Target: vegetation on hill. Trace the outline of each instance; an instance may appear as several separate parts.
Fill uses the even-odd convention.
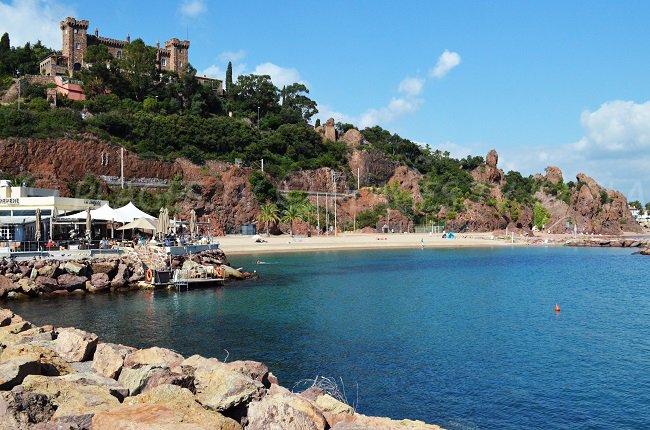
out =
[[[279,197],[275,184],[292,171],[325,167],[349,172],[347,161],[348,147],[342,142],[325,142],[309,123],[318,110],[316,102],[309,97],[309,90],[304,84],[296,83],[280,88],[275,86],[268,75],[242,75],[233,80],[231,64],[226,74],[226,90],[223,94],[196,79],[196,70],[190,65],[181,73],[161,72],[157,68],[155,50],[138,38],[126,47],[121,58],[116,60],[103,45],[88,47],[85,59],[87,65],[72,78],[82,81],[87,100],[82,103],[58,97],[59,109],[50,109],[45,99],[46,87],[38,85],[21,84],[22,103],[19,111],[16,106],[0,106],[0,137],[70,137],[90,133],[128,148],[144,157],[172,160],[182,156],[200,164],[206,160],[243,161],[244,165],[255,166],[264,158],[264,173],[256,171],[248,178],[259,204],[272,203],[267,210],[290,223],[300,218],[316,224],[306,201],[293,201]],[[374,226],[386,207],[398,210],[415,222],[440,215],[451,219],[465,210],[470,202],[481,203],[494,208],[502,215],[516,222],[525,207],[534,213],[535,224],[545,224],[548,215],[533,197],[539,189],[569,204],[572,191],[578,184],[560,182],[556,184],[512,171],[504,175],[503,198],[497,201],[491,189],[496,185],[475,182],[470,172],[484,164],[484,158],[477,155],[455,160],[449,153],[421,145],[376,126],[361,130],[368,145],[392,160],[416,170],[424,176],[419,187],[423,200],[415,204],[410,193],[399,189],[397,183],[381,184],[388,203],[359,213],[357,217],[358,227]],[[5,33],[0,40],[0,92],[11,84],[17,70],[21,75],[38,73],[38,64],[52,51],[39,43],[18,48],[10,46],[9,36]],[[73,195],[108,198],[114,205],[130,199],[138,200],[145,209],[171,205],[181,192],[173,187],[167,194],[156,197],[139,191],[107,191],[101,188],[98,180],[88,177],[81,182],[70,184]],[[338,133],[344,133],[355,125],[337,123]],[[602,197],[604,204],[609,197],[605,192]]]

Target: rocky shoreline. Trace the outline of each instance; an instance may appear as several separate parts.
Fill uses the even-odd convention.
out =
[[[635,248],[640,249],[639,254],[646,255],[650,255],[650,239],[629,239],[617,237],[603,237],[599,238],[577,239],[570,239],[565,242],[565,246],[574,247],[606,247],[629,248]]]
[[[279,385],[277,379],[262,362],[246,361],[225,362],[196,355],[187,358],[171,350],[157,347],[138,349],[123,345],[102,342],[97,335],[74,328],[58,328],[51,326],[34,326],[9,310],[0,307],[0,430],[32,429],[37,430],[174,429],[269,430],[371,430],[440,430],[438,426],[417,421],[372,417],[359,414],[349,405],[336,398],[336,394],[320,388],[317,384],[300,393],[295,393]]]
[[[0,299],[23,299],[48,295],[60,295],[94,293],[113,291],[122,292],[137,289],[149,289],[153,286],[145,281],[145,265],[135,253],[112,257],[63,261],[55,259],[36,258],[20,261],[10,258],[3,258],[0,262]],[[243,279],[253,277],[252,273],[240,272],[231,268],[224,252],[220,248],[191,255],[178,255],[159,263],[166,269],[190,269],[200,265],[206,267],[222,267],[226,276],[231,279]]]

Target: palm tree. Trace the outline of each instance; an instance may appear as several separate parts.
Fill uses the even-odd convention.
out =
[[[261,212],[257,217],[258,221],[266,224],[266,231],[267,237],[270,236],[270,228],[269,230],[270,223],[280,221],[279,210],[276,204],[269,202],[268,202],[260,207]]]
[[[293,222],[299,220],[303,220],[303,208],[299,205],[288,205],[283,212],[282,222],[289,223],[290,227],[290,233],[293,238],[294,235],[293,226]]]

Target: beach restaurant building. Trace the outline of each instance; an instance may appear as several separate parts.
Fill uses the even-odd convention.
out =
[[[52,218],[56,218],[67,213],[83,211],[100,207],[109,202],[102,200],[60,197],[58,190],[34,188],[21,186],[15,187],[5,180],[0,180],[0,242],[13,242],[34,241],[36,229],[36,210],[40,209],[41,224],[40,222],[41,241],[48,240]]]

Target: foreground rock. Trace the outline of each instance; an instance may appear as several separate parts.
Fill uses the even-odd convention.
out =
[[[226,363],[196,355],[186,358],[172,350],[155,347],[140,350],[123,345],[100,342],[95,334],[72,328],[36,327],[6,309],[0,309],[0,430],[92,429],[221,430],[362,430],[369,429],[392,430],[431,430],[440,428],[417,421],[370,417],[355,413],[353,408],[315,387],[298,395],[276,384],[277,380],[263,363],[251,361],[238,361]]]

